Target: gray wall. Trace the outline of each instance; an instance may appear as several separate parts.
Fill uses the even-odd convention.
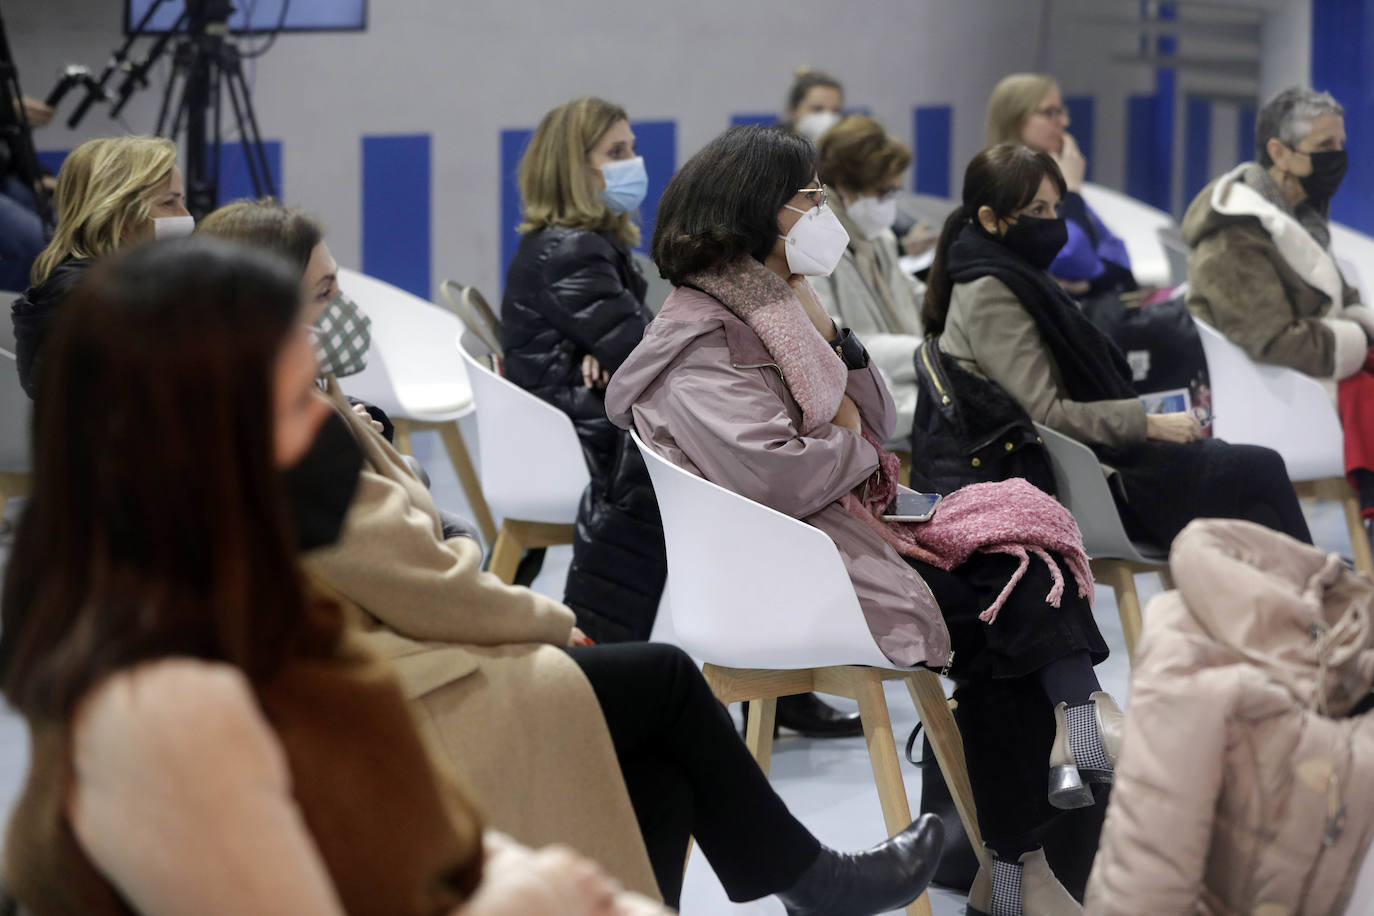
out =
[[[284,195],[327,221],[332,246],[342,263],[359,264],[361,246],[360,136],[393,133],[433,133],[433,283],[451,275],[496,294],[499,289],[500,130],[534,125],[546,109],[576,95],[595,93],[622,103],[636,120],[677,120],[678,164],[728,124],[731,113],[777,111],[794,67],[803,63],[832,71],[846,81],[849,105],[865,108],[910,142],[914,105],[952,104],[951,186],[956,193],[963,165],[983,144],[983,105],[991,87],[1005,72],[1043,67],[1059,74],[1066,94],[1095,96],[1094,178],[1111,186],[1122,183],[1125,97],[1153,90],[1151,70],[1112,62],[1112,54],[1135,47],[1130,31],[1081,19],[1069,1],[1045,23],[1043,3],[1032,0],[694,0],[670,4],[607,0],[579,3],[372,0],[367,33],[287,34],[250,71],[264,136],[284,141]],[[98,68],[121,38],[122,6],[118,0],[6,0],[4,13],[26,91],[44,96],[63,64],[77,61]],[[81,140],[122,130],[97,108],[76,133],[57,123],[36,135],[40,149],[68,149]],[[159,93],[156,88],[137,97],[124,114],[127,125],[138,133],[152,130]],[[1099,5],[1123,13],[1136,5],[1109,0]]]

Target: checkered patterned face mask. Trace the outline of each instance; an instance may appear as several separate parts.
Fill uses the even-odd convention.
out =
[[[344,377],[360,372],[366,367],[368,350],[370,346],[370,318],[349,298],[340,293],[329,301],[313,329],[315,348],[320,374]]]

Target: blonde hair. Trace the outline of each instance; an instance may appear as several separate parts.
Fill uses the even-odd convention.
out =
[[[587,156],[613,125],[629,118],[623,108],[599,98],[584,96],[549,111],[540,122],[519,164],[518,181],[522,201],[524,222],[516,228],[523,234],[553,225],[613,232],[621,243],[632,247],[639,243],[641,232],[628,213],[616,213],[607,207],[594,187],[588,173]]]
[[[54,236],[34,262],[30,278],[35,285],[43,283],[58,264],[70,258],[97,258],[118,249],[126,230],[148,220],[157,189],[166,182],[176,164],[177,148],[171,140],[154,137],[124,137],[89,140],[74,149],[59,169],[54,199],[58,219]]]
[[[1017,73],[1003,78],[994,89],[988,101],[986,124],[987,145],[991,146],[1006,142],[1019,143],[1023,126],[1050,91],[1059,89],[1057,82],[1050,76],[1032,73]]]

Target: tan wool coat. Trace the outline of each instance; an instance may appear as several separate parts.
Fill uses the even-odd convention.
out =
[[[1142,402],[1136,398],[1087,402],[1072,401],[1065,392],[1060,372],[1031,315],[1002,280],[987,275],[971,282],[954,284],[945,329],[938,340],[941,351],[959,361],[962,367],[997,384],[1017,401],[1032,420],[1086,444],[1116,446],[1145,441],[1147,417]]]
[[[1298,221],[1242,182],[1240,175],[1249,163],[1207,185],[1190,205],[1181,228],[1184,241],[1190,245],[1187,306],[1199,318],[1216,328],[1257,362],[1286,366],[1324,380],[1339,380],[1354,374],[1363,365],[1374,325],[1374,312],[1359,303],[1358,292],[1345,283],[1333,258]]]
[[[482,569],[483,549],[471,538],[442,539],[440,519],[426,488],[384,438],[350,409],[335,385],[331,385],[330,403],[347,420],[365,454],[364,468],[338,544],[307,554],[302,563],[316,581],[357,608],[365,644],[391,660],[432,746],[442,748],[482,810],[485,824],[533,847],[562,842],[600,863],[628,888],[661,900],[604,718],[589,682],[564,650],[575,619],[570,608],[525,588],[506,585]]]
[[[1153,600],[1145,612],[1143,637],[1136,650],[1123,744],[1110,803],[1085,902],[1085,912],[1099,916],[1157,915],[1278,916],[1345,913],[1374,829],[1374,713],[1351,714],[1374,688],[1374,581],[1348,570],[1338,557],[1249,522],[1202,520],[1191,523],[1173,542],[1169,565],[1178,588]]]

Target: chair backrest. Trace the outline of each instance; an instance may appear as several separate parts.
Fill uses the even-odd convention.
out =
[[[1117,191],[1092,183],[1084,183],[1082,190],[1082,197],[1108,229],[1123,241],[1131,261],[1132,272],[1141,286],[1170,286],[1171,276],[1169,262],[1158,235],[1158,230],[1165,227],[1176,228],[1176,223],[1169,214]]]
[[[1302,481],[1343,476],[1343,434],[1338,414],[1325,387],[1317,380],[1293,369],[1257,363],[1206,322],[1195,320],[1206,357],[1211,388],[1214,435],[1231,443],[1266,446],[1283,456],[1291,480]]]
[[[633,256],[647,283],[645,298],[645,304],[653,314],[657,315],[674,287],[670,282],[660,276],[660,272],[656,264],[644,254],[635,252]]]
[[[1046,448],[1055,477],[1061,503],[1072,513],[1080,528],[1086,551],[1090,557],[1121,559],[1142,563],[1164,563],[1167,551],[1133,543],[1125,531],[1099,460],[1090,447],[1036,422],[1036,429]]]
[[[499,358],[505,356],[500,341],[500,323],[490,305],[475,287],[465,286],[452,279],[446,279],[441,283],[440,291],[445,304],[462,322],[467,331],[477,337],[488,350]]]
[[[874,643],[838,549],[824,532],[718,486],[667,461],[633,435],[650,473],[664,526],[669,572],[667,583],[673,626],[678,643],[695,657],[717,665],[746,668],[795,668],[850,664],[894,667]]]
[[[31,418],[32,404],[20,385],[15,355],[7,349],[0,349],[0,472],[25,473],[31,471]]]
[[[571,523],[576,517],[579,501],[590,480],[575,427],[565,413],[496,374],[479,357],[482,353],[474,337],[455,338],[457,351],[465,364],[477,406],[478,448],[482,491],[495,517],[550,523]]]
[[[462,362],[454,356],[452,343],[462,331],[462,323],[453,314],[393,285],[343,267],[339,271],[339,285],[370,317],[372,342],[368,355],[368,366],[361,372],[339,380],[345,393],[377,405],[393,417],[439,422],[456,418],[472,410],[472,393]]]
[[[1188,258],[1191,250],[1183,240],[1178,228],[1171,226],[1166,227],[1162,226],[1158,230],[1158,236],[1166,256],[1170,273],[1170,284],[1176,286],[1188,281]]]
[[[1374,305],[1374,238],[1333,221],[1330,225],[1331,237],[1331,251],[1347,283],[1359,290],[1362,302],[1367,305]]]

